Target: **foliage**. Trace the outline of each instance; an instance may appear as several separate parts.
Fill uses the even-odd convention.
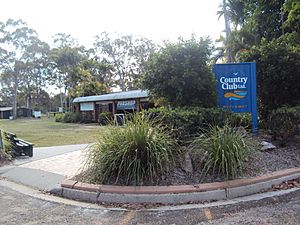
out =
[[[12,156],[13,156],[13,144],[9,138],[7,136],[4,130],[1,130],[1,135],[3,143],[3,149],[5,153],[6,154]]]
[[[264,39],[263,38],[269,41],[278,38],[283,34],[282,27],[284,17],[282,15],[282,9],[285,2],[285,0],[270,0],[266,1],[260,0],[257,0],[253,1],[249,1],[252,3],[249,3],[252,10],[249,10],[249,14],[253,12],[253,17],[252,17],[254,25],[254,29],[259,38],[260,39]]]
[[[299,33],[300,22],[299,15],[300,4],[298,0],[271,0],[267,1],[259,0],[223,0],[223,4],[219,7],[222,9],[218,12],[219,16],[223,16],[226,10],[228,17],[233,28],[233,30],[226,39],[223,38],[218,41],[223,41],[223,46],[218,48],[219,52],[216,56],[216,59],[224,58],[225,50],[229,49],[230,54],[230,60],[234,62],[238,60],[236,57],[239,53],[249,49],[252,46],[260,44],[262,40],[270,41],[274,40],[287,33],[290,33],[295,31]],[[223,7],[225,3],[226,7]]]
[[[290,105],[292,106],[300,104],[300,49],[290,45],[295,35],[298,36],[297,34],[289,34],[270,42],[263,41],[260,46],[251,48],[253,49],[240,55],[240,59],[243,61],[255,61],[257,64],[257,86],[258,96],[263,107],[263,115],[265,116],[269,110],[275,109],[284,105]]]
[[[17,118],[17,97],[21,87],[26,91],[27,95],[30,95],[32,84],[37,85],[36,81],[43,82],[42,76],[39,72],[45,64],[44,61],[44,57],[49,48],[49,46],[45,43],[40,41],[35,31],[27,26],[25,22],[21,20],[16,20],[16,21],[9,19],[4,23],[0,22],[0,75],[1,88],[9,95],[10,95],[13,101],[13,117]],[[37,86],[39,89],[40,85]]]
[[[284,28],[288,30],[289,32],[293,32],[294,31],[300,33],[300,1],[298,0],[287,0],[284,6],[284,10],[287,15],[287,18],[285,22],[284,23]]]
[[[56,122],[73,123],[81,122],[82,121],[82,117],[80,113],[74,112],[67,112],[65,113],[59,113],[55,115],[55,120]]]
[[[80,122],[82,121],[82,117],[80,113],[76,112],[68,112],[64,114],[63,122],[68,123],[73,123]]]
[[[109,93],[109,90],[107,86],[91,79],[88,79],[83,81],[73,89],[72,88],[73,96],[89,96],[105,94]]]
[[[101,61],[96,57],[90,58],[94,56],[89,56],[89,59],[83,60],[80,65],[76,68],[74,73],[77,74],[76,83],[75,87],[71,90],[69,90],[70,94],[73,97],[84,96],[88,96],[109,93],[111,88],[114,87],[114,83],[112,71],[113,71],[113,66],[107,63],[104,59]]]
[[[3,146],[2,146],[3,148],[0,147],[0,167],[2,163],[6,161],[10,161],[12,157],[11,154],[12,150],[11,146],[12,147],[10,143],[8,142],[7,141],[7,137],[6,139],[5,132],[2,130],[0,130],[1,133],[0,138],[2,138],[2,142]]]
[[[224,126],[227,122],[233,126],[242,126],[246,128],[250,128],[251,124],[251,117],[246,114],[237,114],[218,108],[210,108],[190,107],[188,108],[176,108],[172,110],[165,108],[150,109],[146,113],[151,118],[155,118],[163,124],[171,129],[173,137],[180,142],[183,142],[192,137],[197,136],[200,131],[208,128],[212,126]]]
[[[139,85],[140,76],[143,72],[144,68],[144,64],[148,57],[150,53],[154,52],[156,47],[154,43],[150,40],[145,38],[138,38],[131,35],[119,35],[114,38],[108,32],[103,32],[97,36],[94,45],[95,46],[94,50],[96,58],[103,57],[103,61],[107,63],[112,66],[113,70],[111,71],[113,78],[115,82],[115,86],[120,88],[123,91],[129,90],[135,88]]]
[[[112,127],[114,126],[107,127],[107,132],[103,132],[99,133],[97,143],[88,149],[86,159],[87,179],[92,182],[103,183],[121,183],[137,185],[141,185],[146,182],[154,182],[173,164],[173,158],[177,155],[176,145],[168,133],[159,125],[155,125],[143,115],[135,114],[132,122],[128,122],[125,127]]]
[[[75,88],[77,84],[79,78],[76,70],[80,66],[81,62],[88,57],[84,54],[84,49],[76,45],[76,43],[71,39],[69,42],[70,36],[63,34],[57,35],[56,42],[61,44],[58,47],[51,49],[48,56],[49,60],[49,67],[51,70],[49,74],[50,79],[52,82],[52,84],[59,88],[61,97],[61,107],[63,107],[63,103],[67,104],[66,103],[66,99],[63,99],[63,95],[67,95],[67,92]]]
[[[299,128],[300,122],[300,108],[299,106],[297,107],[290,107],[292,108],[285,107],[279,108],[275,110],[273,110],[269,116],[268,121],[268,129],[274,140],[279,139],[280,143],[281,146],[285,146],[290,138],[294,137],[297,133],[298,135],[300,130]]]
[[[158,98],[164,98],[173,106],[187,106],[198,105],[206,107],[207,106],[212,106],[215,104],[214,81],[211,70],[207,63],[211,53],[210,39],[202,38],[199,39],[193,36],[188,40],[179,39],[177,43],[166,43],[164,47],[160,49],[160,51],[151,55],[145,66],[145,72],[142,84],[144,88],[148,89],[152,95]]]
[[[203,161],[206,163],[204,163],[203,174],[205,175],[211,170],[213,174],[222,175],[227,179],[236,177],[242,173],[243,164],[246,159],[252,152],[256,150],[258,145],[244,129],[238,128],[233,128],[227,125],[223,126],[224,127],[215,126],[210,129],[209,132],[203,134],[194,140],[193,145],[193,150],[202,152],[204,157]]]
[[[99,118],[98,121],[101,125],[106,125],[110,124],[113,120],[113,114],[109,112],[103,112],[99,114]]]
[[[55,116],[55,122],[63,122],[64,116],[64,114],[62,113],[56,113]]]

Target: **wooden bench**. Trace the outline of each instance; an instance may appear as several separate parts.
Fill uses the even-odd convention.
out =
[[[14,133],[9,132],[5,131],[4,134],[9,141],[10,139],[10,141],[12,145],[12,153],[11,153],[13,157],[23,156],[27,156],[32,157],[33,155],[33,144],[17,137]]]

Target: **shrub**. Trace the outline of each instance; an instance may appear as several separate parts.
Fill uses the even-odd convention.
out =
[[[108,125],[113,119],[113,114],[109,112],[103,112],[99,114],[98,122],[102,125]]]
[[[274,140],[279,139],[280,143],[281,146],[285,146],[290,138],[294,137],[295,135],[299,133],[300,115],[300,107],[283,107],[272,111],[268,119],[268,129]]]
[[[13,146],[14,148],[13,144],[10,139],[6,136],[6,132],[3,130],[1,130],[1,134],[3,147],[4,153],[7,155],[14,156],[14,151]],[[0,150],[1,152],[1,148]]]
[[[68,123],[76,123],[81,121],[82,119],[81,114],[76,112],[68,112],[64,114],[63,122]]]
[[[55,122],[63,122],[64,116],[64,114],[63,113],[59,113],[55,115]]]
[[[55,120],[56,122],[73,123],[81,122],[82,121],[82,117],[80,113],[70,112],[66,112],[68,113],[60,113],[55,115]]]
[[[216,126],[211,128],[209,132],[203,134],[199,137],[194,140],[192,147],[197,151],[204,151],[204,162],[203,175],[207,174],[208,171],[212,171],[213,174],[222,175],[227,179],[229,178],[233,178],[242,173],[243,164],[246,158],[252,151],[256,150],[257,146],[256,142],[252,139],[245,129],[239,128],[232,128],[226,124],[223,128]]]
[[[178,153],[176,144],[169,134],[165,130],[163,127],[157,124],[155,125],[143,115],[135,114],[133,120],[134,121],[128,121],[125,127],[120,127],[108,126],[106,132],[99,133],[98,140],[94,145],[87,150],[86,165],[85,163],[86,173],[86,179],[91,182],[104,183],[120,183],[138,185],[148,182],[152,183],[156,180],[172,165],[174,156]]]
[[[166,126],[170,127],[174,138],[180,141],[184,141],[192,137],[197,135],[201,130],[206,129],[213,126],[224,126],[227,122],[233,126],[243,126],[247,128],[251,126],[251,117],[247,114],[237,114],[218,108],[209,108],[191,107],[189,108],[177,108],[170,110],[165,108],[151,109],[146,112],[150,118],[158,118],[158,120]]]

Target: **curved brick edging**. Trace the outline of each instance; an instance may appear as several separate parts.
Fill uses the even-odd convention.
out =
[[[105,185],[97,185],[79,182],[72,180],[65,180],[61,185],[61,193],[55,193],[64,197],[74,199],[91,202],[125,203],[154,203],[171,204],[192,202],[231,199],[237,197],[245,196],[257,193],[270,188],[274,185],[277,185],[285,181],[295,179],[300,177],[300,167],[288,169],[274,172],[257,177],[245,179],[240,179],[222,182],[208,183],[192,185],[160,186],[127,186]]]

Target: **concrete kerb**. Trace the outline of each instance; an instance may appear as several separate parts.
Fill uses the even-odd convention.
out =
[[[239,179],[230,181],[192,185],[164,186],[142,186],[136,187],[130,186],[98,185],[83,183],[71,180],[66,180],[61,183],[61,192],[56,189],[49,192],[70,199],[95,203],[103,202],[108,203],[140,203],[179,204],[193,202],[214,201],[232,199],[238,197],[252,195],[264,191],[282,183],[282,182],[295,179],[300,178],[300,167],[278,171],[253,178],[245,179]]]

